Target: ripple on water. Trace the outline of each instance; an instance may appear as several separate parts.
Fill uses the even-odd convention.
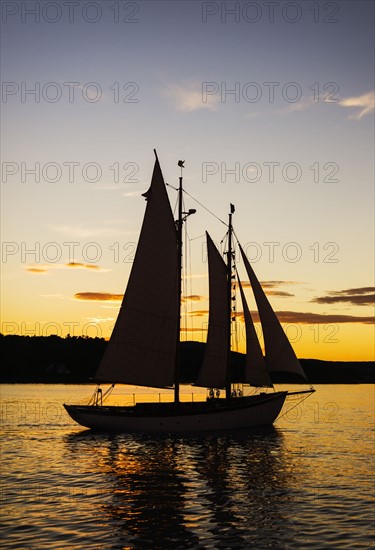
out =
[[[325,422],[324,415],[318,423],[316,412],[333,400],[329,388],[318,390],[319,407],[304,408],[298,425],[282,420],[276,429],[258,433],[223,434],[188,437],[95,434],[80,429],[61,416],[59,422],[46,423],[33,417],[28,423],[14,414],[5,421],[2,439],[2,520],[1,532],[4,548],[59,549],[229,548],[366,549],[373,547],[374,495],[371,433],[368,428],[372,413],[364,410],[355,417],[363,422],[353,425],[353,410],[365,407],[371,401],[355,386],[347,406],[348,391],[348,387],[335,389],[335,399],[340,413],[339,422]],[[43,388],[46,403],[54,402],[54,387]],[[43,410],[43,398],[38,396],[39,407]],[[28,410],[35,412],[28,401]]]

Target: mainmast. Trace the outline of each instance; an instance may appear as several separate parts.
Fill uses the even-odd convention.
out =
[[[227,359],[226,380],[226,384],[225,388],[226,392],[226,399],[231,398],[231,332],[232,310],[232,261],[233,257],[232,244],[232,235],[233,231],[232,222],[232,215],[235,210],[234,204],[230,204],[230,209],[228,227],[228,241],[227,264],[227,301],[228,319],[227,336],[228,340],[227,345]]]
[[[179,160],[178,165],[181,169],[181,176],[179,177],[178,198],[178,218],[176,223],[177,231],[177,243],[178,265],[177,278],[178,276],[178,286],[177,290],[178,294],[178,315],[177,324],[176,347],[175,361],[174,382],[174,402],[179,403],[180,371],[180,338],[181,316],[181,304],[182,282],[182,254],[183,250],[182,233],[182,227],[188,216],[195,213],[196,209],[191,209],[187,212],[183,212],[183,189],[182,184],[183,180],[182,173],[185,161]]]

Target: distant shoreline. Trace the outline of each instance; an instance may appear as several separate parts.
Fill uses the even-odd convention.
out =
[[[0,335],[0,349],[2,360],[0,375],[0,383],[63,384],[95,384],[94,375],[107,345],[107,341],[102,338],[70,337],[62,338],[56,335],[48,336],[30,336]],[[313,384],[375,384],[375,361],[327,361],[315,359],[299,359],[309,381]],[[203,342],[181,342],[181,384],[188,384],[194,381],[199,371],[205,347]],[[233,374],[236,380],[240,381],[244,367],[245,359],[244,353],[232,352],[232,362]],[[273,379],[274,383],[297,383],[299,382],[280,375],[277,379]]]

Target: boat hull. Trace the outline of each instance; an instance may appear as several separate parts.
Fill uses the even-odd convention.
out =
[[[196,432],[222,430],[233,430],[272,425],[281,411],[288,392],[277,392],[270,394],[263,394],[254,396],[233,398],[227,401],[223,399],[213,399],[206,402],[183,403],[177,404],[172,403],[158,404],[149,403],[139,404],[131,407],[83,405],[63,405],[71,418],[79,424],[88,428],[101,431],[128,432]]]

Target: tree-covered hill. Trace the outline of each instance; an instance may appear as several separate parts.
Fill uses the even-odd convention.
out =
[[[101,338],[75,337],[68,336],[64,338],[54,335],[46,337],[34,336],[0,335],[0,345],[1,361],[0,382],[44,383],[81,383],[90,382],[94,376],[107,344],[106,340]],[[332,362],[309,359],[302,359],[301,363],[311,383],[375,383],[375,362]],[[182,342],[181,347],[181,374],[182,382],[189,382],[194,381],[201,365],[205,344],[198,342]],[[233,351],[232,358],[232,366],[234,377],[239,381],[244,368],[244,355]]]

